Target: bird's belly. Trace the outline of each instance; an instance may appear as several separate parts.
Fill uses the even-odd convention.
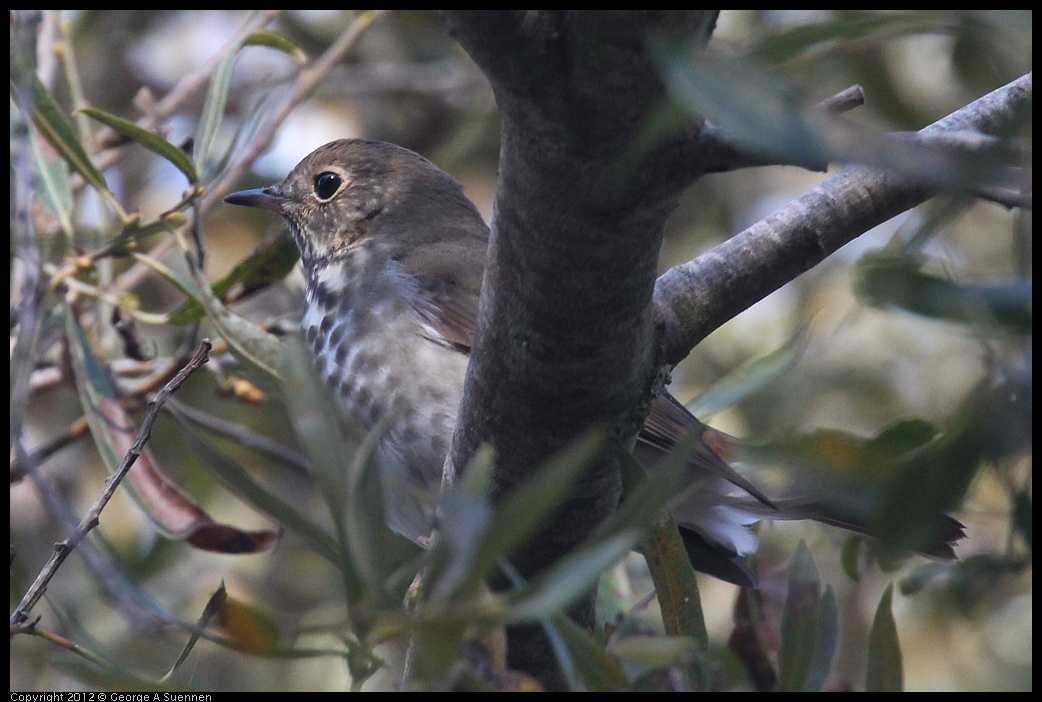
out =
[[[430,509],[414,496],[417,489],[435,496],[440,486],[444,461],[448,451],[462,393],[467,356],[432,341],[422,334],[422,326],[410,307],[383,298],[372,305],[356,304],[349,309],[336,309],[331,312],[319,305],[309,305],[302,323],[306,339],[314,355],[318,371],[361,429],[368,431],[390,421],[378,445],[378,458],[388,497],[388,519],[390,526],[411,539],[430,534]]]

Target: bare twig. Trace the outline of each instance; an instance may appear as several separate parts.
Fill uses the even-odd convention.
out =
[[[865,104],[865,97],[862,85],[855,84],[832,96],[821,101],[817,107],[823,111],[833,114],[842,114]]]
[[[78,550],[88,571],[92,574],[101,592],[115,608],[124,613],[127,620],[137,627],[156,633],[163,625],[184,626],[170,614],[158,603],[150,599],[144,591],[129,582],[127,576],[116,567],[110,557],[106,557],[97,546],[89,540],[83,540],[78,545]],[[15,446],[17,462],[23,466],[35,484],[42,505],[53,522],[64,529],[73,530],[77,527],[77,519],[69,502],[63,495],[56,481],[40,469],[46,457],[36,460],[39,450],[31,456],[26,453],[21,441],[16,441]],[[87,423],[85,417],[77,421],[86,429]],[[36,624],[26,622],[30,627]]]
[[[60,566],[80,541],[99,524],[101,513],[140,454],[145,444],[151,436],[153,426],[162,405],[185,381],[188,377],[206,362],[212,345],[208,339],[204,339],[192,360],[168,382],[149,404],[137,439],[125,456],[117,471],[105,481],[103,489],[72,534],[65,540],[56,544],[54,552],[11,616],[12,635],[16,633],[15,628],[26,621],[28,613],[44,593],[48,584]]]

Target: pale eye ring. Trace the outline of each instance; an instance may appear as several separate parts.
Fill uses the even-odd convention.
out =
[[[320,200],[326,201],[333,197],[339,190],[343,182],[342,178],[338,174],[326,171],[316,176],[314,182],[314,192]]]

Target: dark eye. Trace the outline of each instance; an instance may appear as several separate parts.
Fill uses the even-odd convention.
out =
[[[317,196],[322,200],[327,200],[336,194],[342,183],[342,178],[335,173],[329,172],[324,172],[315,177],[314,183],[314,190]]]

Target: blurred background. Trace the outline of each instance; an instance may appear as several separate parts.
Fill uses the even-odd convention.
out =
[[[916,237],[953,279],[988,285],[1030,279],[1030,214],[976,201],[943,218],[926,205],[875,229],[719,329],[675,369],[670,391],[684,402],[691,401],[781,348],[783,371],[753,366],[758,382],[703,420],[734,435],[762,443],[817,429],[835,429],[869,438],[896,418],[912,415],[942,425],[988,373],[1007,364],[1030,370],[1030,335],[984,336],[970,326],[867,305],[854,293],[854,268],[865,252]],[[300,66],[285,54],[260,47],[246,47],[235,63],[226,114],[216,139],[236,157],[263,138],[265,126],[279,119],[273,138],[234,189],[274,184],[311,150],[335,138],[360,137],[391,141],[419,152],[459,179],[488,220],[492,213],[499,137],[495,102],[486,82],[432,12],[394,11],[377,16],[322,81],[314,95],[277,117],[299,83]],[[761,530],[764,572],[783,569],[800,538],[810,545],[823,580],[836,589],[844,632],[833,685],[839,690],[864,677],[863,639],[885,584],[917,582],[914,594],[896,593],[894,606],[909,690],[1031,690],[1031,568],[997,558],[1031,549],[1012,525],[1012,495],[1031,496],[1029,455],[978,470],[960,513],[969,533],[957,553],[976,568],[943,568],[916,558],[896,570],[865,566],[856,582],[841,568],[844,535],[819,526],[773,525]],[[322,625],[341,615],[336,575],[287,534],[273,552],[241,556],[208,554],[159,537],[119,492],[96,533],[115,591],[99,585],[99,570],[74,553],[36,609],[50,628],[152,680],[172,665],[186,638],[146,615],[158,610],[193,623],[220,582],[253,614],[248,620],[301,649],[335,649],[339,635]],[[855,119],[888,130],[915,131],[1031,70],[1031,11],[724,11],[711,43],[718,48],[764,62],[813,103],[859,83],[867,97]],[[40,31],[38,68],[41,79],[66,107],[75,93],[94,106],[134,121],[215,61],[247,22],[262,23],[257,14],[234,11],[45,11]],[[670,223],[660,268],[691,260],[811,188],[829,175],[788,168],[762,168],[706,177],[685,195]],[[180,683],[199,689],[339,690],[348,683],[344,662],[331,654],[294,659],[247,655],[203,642],[178,673]],[[213,361],[177,395],[182,403],[293,449],[297,442],[277,395],[255,404],[226,391],[233,371]],[[12,610],[67,527],[42,502],[32,479],[13,480],[11,490]],[[176,422],[162,414],[150,446],[165,470],[215,517],[248,529],[271,527],[267,520],[227,495],[183,445]],[[104,174],[125,208],[149,219],[178,203],[186,180],[168,162],[132,146]],[[206,275],[216,281],[281,229],[272,217],[214,203],[205,214]],[[83,690],[90,666],[45,640],[22,636],[11,640],[11,690]],[[106,471],[86,436],[64,447],[40,467],[77,518],[96,496]],[[348,11],[283,11],[264,18],[267,28],[288,38],[310,57],[319,56],[361,16]],[[30,448],[58,436],[81,416],[74,390],[59,384],[31,395],[23,431]],[[726,690],[744,688],[740,667],[726,650],[736,587],[705,578],[701,596]],[[303,474],[224,437],[222,447],[303,511],[319,505]],[[302,279],[298,271],[235,307],[254,321],[293,323],[300,313]],[[626,611],[652,590],[641,557],[634,555],[615,569],[602,587],[605,612]],[[167,140],[179,145],[193,135],[205,95],[205,81],[162,117]],[[144,276],[131,290],[142,310],[169,312],[184,300],[175,287]],[[88,249],[106,238],[104,214],[88,193],[77,204],[78,245]],[[149,356],[169,356],[184,338],[180,326],[137,324]],[[634,619],[655,627],[654,604]],[[117,260],[108,274],[114,281],[131,267]],[[176,252],[163,261],[180,271],[184,260]],[[388,687],[379,677],[367,687]]]

